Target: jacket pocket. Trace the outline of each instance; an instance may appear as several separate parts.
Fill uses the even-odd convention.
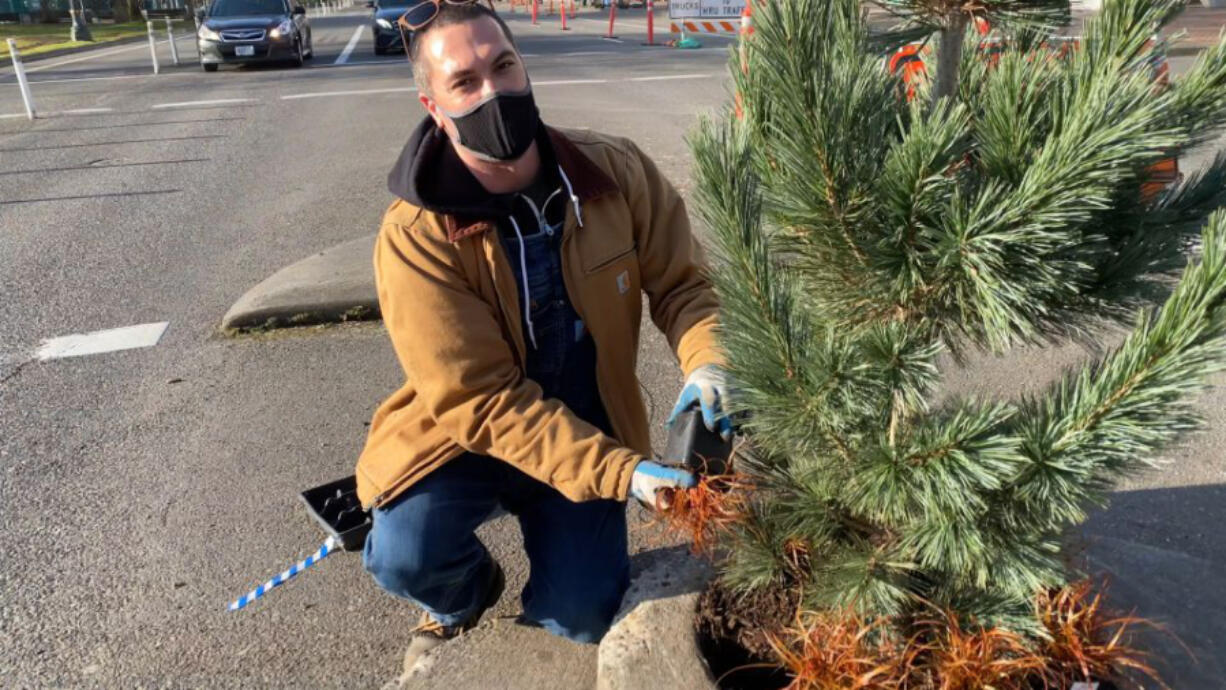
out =
[[[614,252],[611,256],[599,260],[589,267],[585,267],[585,274],[591,274],[597,272],[633,254],[637,248],[637,244],[633,243],[626,249]]]

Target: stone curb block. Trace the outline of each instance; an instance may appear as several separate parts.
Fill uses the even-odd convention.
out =
[[[342,243],[283,268],[244,294],[228,311],[221,322],[224,330],[245,330],[309,325],[379,318],[380,314],[373,270],[374,235]]]
[[[663,553],[632,582],[612,627],[600,643],[598,651],[597,690],[641,690],[645,688],[668,688],[672,690],[713,690],[715,684],[699,649],[694,621],[698,598],[715,573],[709,564],[691,555],[684,546]]]

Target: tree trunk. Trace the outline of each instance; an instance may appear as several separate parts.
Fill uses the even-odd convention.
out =
[[[941,98],[956,96],[962,49],[968,18],[966,14],[959,12],[949,18],[949,23],[940,32],[939,52],[936,76],[932,96],[934,107]]]

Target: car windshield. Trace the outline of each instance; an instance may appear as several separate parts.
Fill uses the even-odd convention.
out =
[[[215,0],[210,9],[210,16],[218,17],[256,15],[286,14],[287,10],[283,0]]]

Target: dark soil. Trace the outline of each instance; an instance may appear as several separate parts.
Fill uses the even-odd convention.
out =
[[[738,596],[724,589],[718,582],[713,582],[699,598],[696,623],[700,646],[719,688],[726,690],[775,690],[786,687],[791,681],[790,675],[780,666],[767,638],[768,632],[777,635],[794,621],[798,603],[793,595],[781,590],[763,592],[748,596]]]

